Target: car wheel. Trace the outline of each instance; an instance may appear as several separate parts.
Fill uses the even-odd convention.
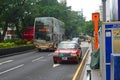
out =
[[[76,61],[77,65],[79,62],[79,56]]]
[[[56,64],[58,62],[54,60],[54,64]]]
[[[82,57],[82,53],[81,51],[79,58],[81,61]]]
[[[38,49],[39,52],[41,52],[41,49]]]
[[[79,60],[77,60],[76,63],[77,65],[79,62]]]
[[[80,55],[79,60],[83,59],[82,58],[82,55]]]

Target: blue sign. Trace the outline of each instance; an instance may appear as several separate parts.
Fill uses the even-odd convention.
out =
[[[120,80],[120,54],[111,54],[111,72],[112,80]]]
[[[106,23],[105,28],[120,28],[120,24],[107,24]]]
[[[105,47],[106,55],[105,53],[106,59],[106,80],[110,80],[110,65],[109,65],[111,61],[111,57],[110,59],[112,51],[112,31],[110,30],[105,30]]]

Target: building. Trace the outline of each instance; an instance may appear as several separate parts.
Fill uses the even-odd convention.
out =
[[[110,0],[106,0],[106,20],[107,22],[111,21],[111,7]]]
[[[100,21],[103,21],[103,9],[101,4],[99,7],[100,19]]]
[[[120,0],[111,0],[111,5],[112,9],[111,7],[112,13],[111,11],[112,16],[111,14],[112,21],[120,21]]]
[[[111,11],[112,13],[111,8],[112,4],[111,6],[111,0],[106,0],[106,15],[105,13],[106,17],[107,18],[105,18],[107,22],[111,21]],[[99,7],[100,17],[100,19],[102,22],[104,18],[102,17],[104,16],[103,9],[103,4],[101,2],[101,5]]]
[[[120,0],[106,0],[106,19],[107,23],[109,21],[120,21]],[[100,8],[100,16],[102,16],[101,19],[102,22],[103,20],[103,14],[104,16],[103,9],[103,5],[101,5]]]
[[[9,27],[8,27],[5,35],[4,40],[8,39],[12,39],[17,38],[16,31],[16,27],[11,28]]]

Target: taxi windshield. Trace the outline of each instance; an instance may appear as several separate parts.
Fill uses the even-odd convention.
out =
[[[58,49],[67,49],[65,48],[70,49],[74,49],[75,48],[75,44],[71,43],[61,43],[58,45]]]

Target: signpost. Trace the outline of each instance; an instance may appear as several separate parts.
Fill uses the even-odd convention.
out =
[[[94,50],[97,50],[98,48],[98,24],[100,19],[100,15],[97,11],[96,13],[92,13],[92,20],[94,23]]]

